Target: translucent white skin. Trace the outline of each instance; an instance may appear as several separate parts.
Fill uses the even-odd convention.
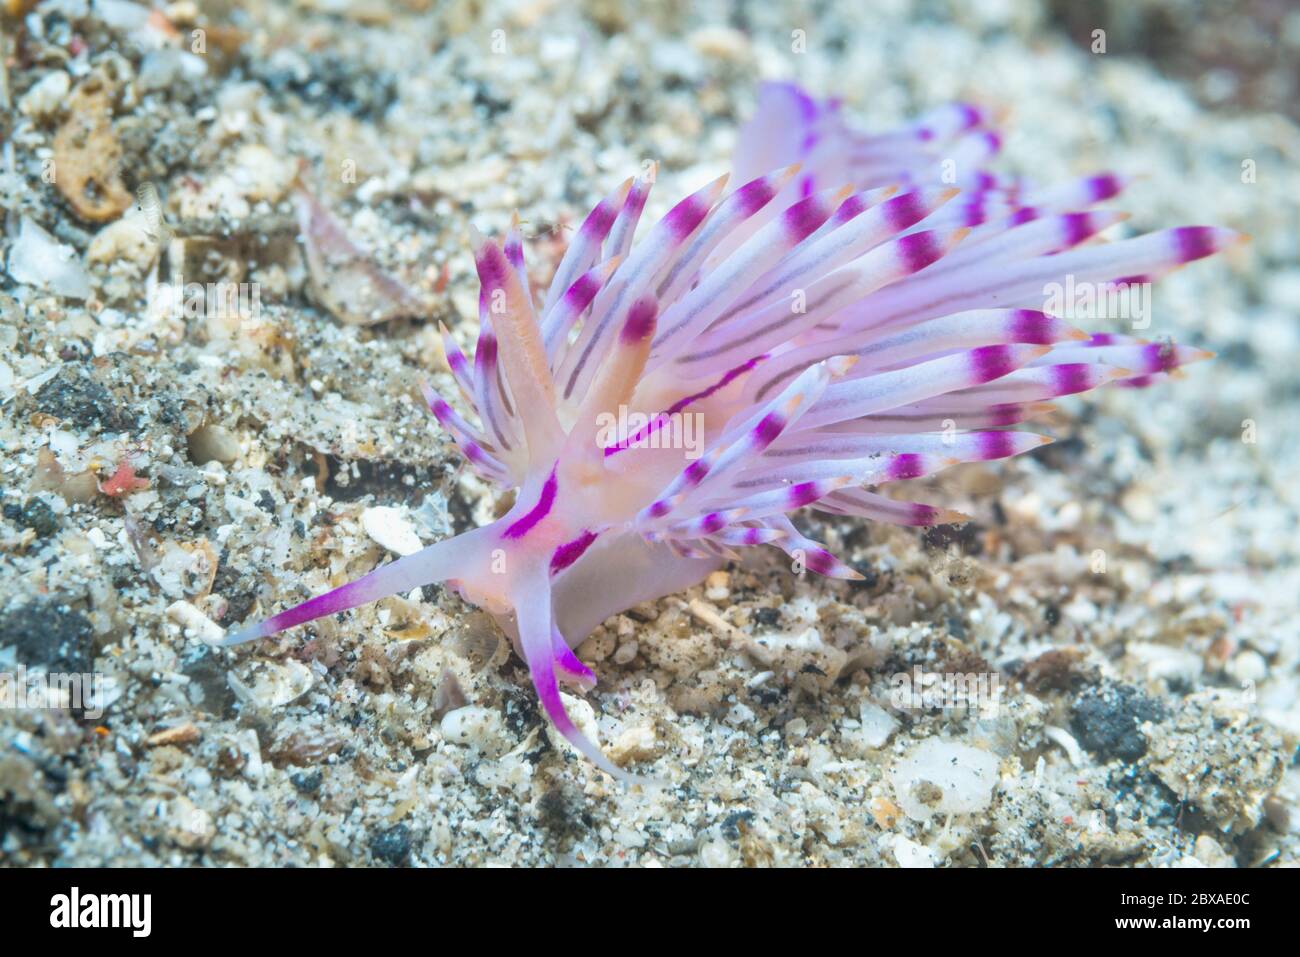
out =
[[[353,582],[227,636],[220,645],[233,645],[439,580],[495,616],[527,663],[543,707],[556,728],[598,766],[628,781],[571,722],[559,693],[560,681],[589,687],[596,678],[569,650],[611,614],[698,583],[739,548],[771,543],[819,574],[856,579],[858,573],[797,530],[787,515],[804,507],[908,526],[965,520],[947,509],[891,499],[863,488],[927,475],[953,464],[1019,455],[1048,439],[1005,429],[1050,411],[1050,399],[1107,384],[1145,385],[1208,353],[1116,335],[1089,336],[1040,311],[1043,284],[1069,276],[1095,283],[1160,275],[1241,238],[1227,230],[1189,226],[1109,244],[1093,240],[1121,216],[1084,207],[1117,194],[1123,183],[1108,174],[1045,190],[995,179],[978,166],[998,145],[976,109],[958,104],[934,111],[908,127],[868,137],[848,129],[834,104],[816,102],[795,87],[772,83],[761,90],[758,117],[739,136],[736,167],[750,174],[730,194],[724,176],[683,200],[633,243],[655,170],[624,183],[597,206],[578,229],[544,294],[533,296],[517,224],[500,245],[473,237],[480,284],[480,333],[472,361],[443,330],[447,359],[470,419],[425,387],[431,411],[481,476],[518,494],[510,513],[497,521],[390,563]],[[673,415],[699,425],[697,443],[686,442]],[[948,183],[943,160],[955,157],[965,176]]]

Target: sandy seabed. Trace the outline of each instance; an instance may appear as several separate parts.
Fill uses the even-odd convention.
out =
[[[1300,572],[1297,568],[1300,130],[1265,104],[1233,101],[1231,69],[1166,78],[1153,60],[1075,45],[1047,8],[1024,2],[836,3],[807,20],[795,4],[488,4],[314,0],[282,5],[99,3],[6,1],[4,149],[0,172],[9,259],[0,294],[0,668],[99,673],[104,715],[35,708],[0,710],[0,862],[12,865],[450,865],[1289,866],[1296,861],[1300,775]],[[1004,464],[957,468],[917,495],[973,514],[972,525],[923,531],[810,516],[805,525],[866,574],[854,584],[792,574],[782,555],[750,557],[693,589],[614,617],[578,648],[600,685],[568,706],[619,764],[663,779],[663,788],[625,790],[574,754],[543,722],[524,668],[488,618],[436,586],[232,651],[211,651],[202,638],[335,586],[389,559],[393,535],[433,541],[490,519],[506,506],[465,467],[419,403],[419,379],[451,392],[437,321],[468,349],[478,326],[469,225],[500,234],[519,210],[537,269],[554,262],[557,231],[649,158],[661,164],[652,213],[720,172],[764,78],[794,78],[821,94],[839,94],[861,127],[883,127],[956,97],[991,108],[1007,134],[999,168],[1048,182],[1104,169],[1140,176],[1121,198],[1133,232],[1192,222],[1233,227],[1254,241],[1159,282],[1147,332],[1218,352],[1174,383],[1065,402],[1050,427],[1058,443]],[[419,300],[421,319],[349,324],[347,290],[313,288],[299,241],[293,187],[299,175],[354,241]],[[900,678],[980,674],[991,683],[983,710],[900,702]],[[257,303],[187,311],[159,298],[157,283],[245,283]],[[941,783],[942,800],[918,802],[916,784],[949,754],[980,773]],[[161,211],[151,237],[133,209],[139,184],[153,183]],[[72,249],[54,263],[37,255],[50,242]]]

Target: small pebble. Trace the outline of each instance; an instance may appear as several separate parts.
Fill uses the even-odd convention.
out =
[[[450,711],[442,718],[440,726],[443,737],[450,742],[490,754],[500,752],[503,744],[503,722],[498,711],[483,707],[471,705]]]
[[[361,522],[366,534],[374,541],[390,551],[402,556],[410,555],[422,549],[423,544],[402,510],[385,506],[377,506],[366,509],[362,514]]]
[[[989,752],[966,745],[937,738],[928,738],[895,764],[889,773],[897,801],[910,819],[924,821],[935,815],[978,813],[989,807],[998,777],[998,759]]]

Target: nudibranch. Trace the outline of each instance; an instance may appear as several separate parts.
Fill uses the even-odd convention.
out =
[[[220,644],[236,645],[428,583],[443,582],[494,616],[516,644],[550,721],[576,748],[609,773],[626,777],[566,715],[560,684],[591,686],[597,679],[570,649],[610,615],[697,583],[746,546],[775,545],[823,576],[858,578],[853,568],[799,531],[789,516],[803,508],[909,526],[964,521],[958,513],[880,494],[885,483],[931,475],[953,464],[1006,458],[1041,446],[1046,437],[1012,428],[1042,415],[1052,399],[1109,384],[1147,385],[1208,352],[1111,333],[1089,336],[1042,308],[1049,284],[1145,283],[1242,238],[1226,228],[1189,226],[1108,242],[1098,236],[1124,216],[1096,206],[1122,191],[1122,177],[1106,173],[1047,188],[996,176],[983,168],[1000,143],[977,107],[948,105],[888,133],[862,134],[846,124],[838,103],[816,100],[790,84],[766,84],[755,117],[739,134],[733,190],[724,176],[680,201],[633,242],[655,175],[651,165],[598,203],[575,232],[545,291],[531,289],[517,222],[501,243],[474,236],[480,310],[477,346],[469,359],[443,329],[445,352],[465,415],[425,387],[430,411],[479,475],[517,498],[505,517],[387,564],[348,584],[230,634]]]

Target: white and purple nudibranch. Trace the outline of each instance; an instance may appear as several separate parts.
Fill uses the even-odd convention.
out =
[[[380,567],[362,578],[231,634],[221,644],[234,645],[429,583],[444,582],[497,619],[526,661],[546,714],[562,734],[602,769],[626,778],[570,721],[560,695],[561,682],[590,687],[596,677],[570,650],[605,619],[636,604],[694,585],[746,546],[773,545],[825,576],[857,578],[855,570],[798,531],[789,515],[804,507],[912,527],[966,520],[956,512],[886,496],[873,490],[889,482],[927,476],[956,463],[998,459],[1040,447],[1048,438],[1012,428],[1050,410],[1049,400],[1110,384],[1146,385],[1208,352],[1114,334],[1089,336],[1042,310],[1048,284],[1149,281],[1243,238],[1231,230],[1195,225],[1109,242],[1097,236],[1125,217],[1094,206],[1120,193],[1124,180],[1109,173],[1047,188],[1001,178],[982,169],[1000,143],[974,107],[952,104],[888,133],[864,134],[847,127],[837,104],[816,101],[791,84],[766,84],[754,119],[739,135],[732,191],[725,176],[679,202],[633,242],[654,174],[628,180],[595,207],[579,227],[544,293],[531,290],[517,226],[499,244],[475,236],[481,322],[472,360],[444,333],[445,352],[467,417],[426,388],[430,410],[476,471],[503,491],[517,489],[516,503],[503,518]],[[697,443],[681,442],[682,415],[702,425]]]

